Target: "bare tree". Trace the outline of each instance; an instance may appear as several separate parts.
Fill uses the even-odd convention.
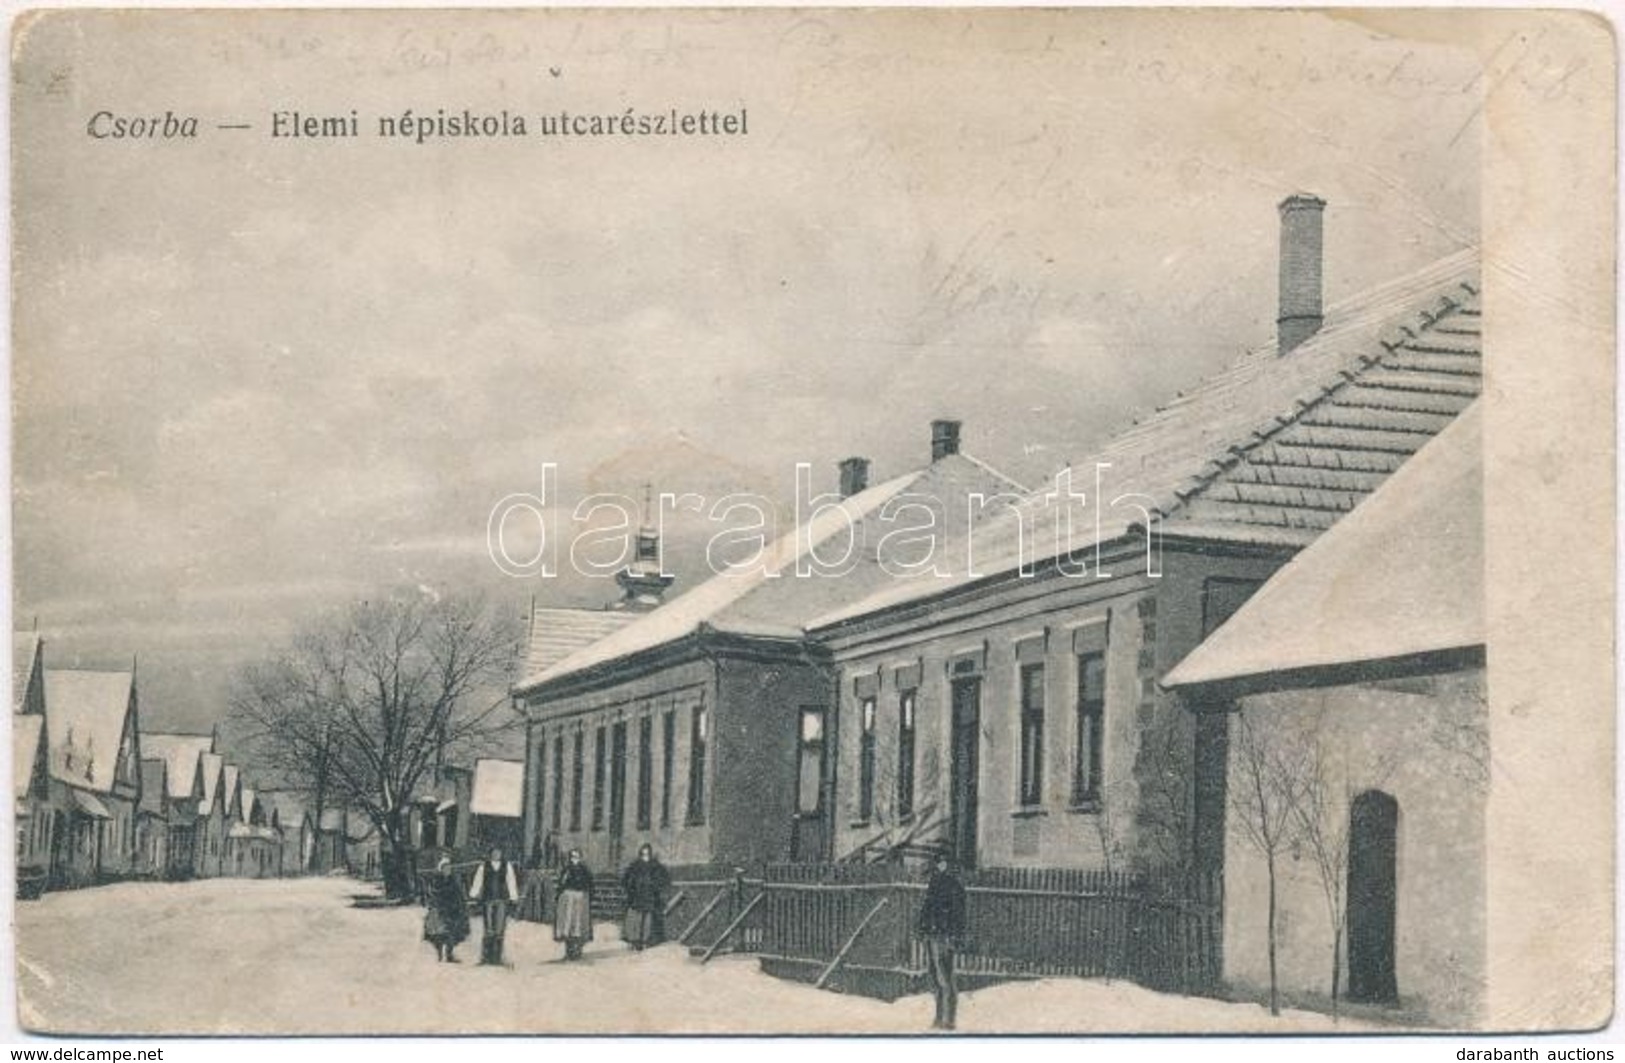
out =
[[[316,793],[318,804],[341,803],[364,814],[377,828],[381,841],[386,895],[404,897],[413,889],[408,813],[419,786],[444,754],[479,750],[490,738],[519,724],[505,693],[519,649],[519,624],[511,615],[494,611],[479,597],[445,597],[417,592],[357,603],[341,613],[309,624],[274,658],[242,669],[231,697],[230,713],[259,761],[294,785]]]
[[[1346,927],[1346,898],[1349,808],[1351,801],[1346,784],[1338,785],[1333,778],[1325,747],[1324,735],[1317,718],[1305,747],[1306,752],[1293,793],[1292,813],[1302,845],[1307,849],[1321,886],[1332,938],[1331,1002],[1334,1020],[1338,1014],[1341,984],[1342,949]]]
[[[1277,861],[1280,854],[1293,843],[1298,824],[1295,810],[1302,752],[1275,731],[1258,725],[1243,712],[1238,712],[1230,754],[1235,773],[1228,791],[1232,810],[1245,838],[1264,858],[1268,887],[1267,910],[1267,943],[1270,984],[1269,995],[1271,1015],[1279,1015],[1277,960]]]
[[[1158,869],[1181,873],[1189,869],[1193,765],[1191,753],[1193,746],[1192,738],[1179,715],[1173,712],[1163,712],[1142,730],[1133,772],[1138,787],[1138,804],[1134,815],[1144,849]]]

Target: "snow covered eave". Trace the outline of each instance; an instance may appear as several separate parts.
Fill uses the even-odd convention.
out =
[[[703,659],[747,653],[770,656],[777,659],[825,658],[822,649],[808,645],[804,634],[793,629],[777,629],[770,633],[722,629],[708,622],[701,622],[693,631],[674,640],[544,681],[513,690],[512,696],[520,702],[553,701],[614,686],[677,665]]]
[[[1188,710],[1199,713],[1232,711],[1234,700],[1251,695],[1287,690],[1342,686],[1390,679],[1420,677],[1484,667],[1486,658],[1485,645],[1475,645],[1426,650],[1401,656],[1359,661],[1345,661],[1260,673],[1186,682],[1180,682],[1174,672],[1159,687],[1182,695],[1182,702]]]

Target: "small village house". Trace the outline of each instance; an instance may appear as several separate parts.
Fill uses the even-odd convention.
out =
[[[239,818],[232,825],[229,832],[232,843],[232,872],[236,877],[255,878],[276,877],[279,873],[282,839],[270,826],[267,809],[254,788],[241,784],[239,792]]]
[[[196,824],[196,858],[195,875],[199,878],[220,877],[225,871],[226,833],[229,828],[226,805],[224,775],[225,764],[223,755],[211,750],[200,755],[199,764],[202,792],[198,805]]]
[[[315,845],[310,869],[315,873],[324,874],[350,869],[347,846],[348,814],[342,807],[326,807],[319,812],[319,819],[313,812],[313,820],[316,824]]]
[[[898,510],[912,500],[932,505],[945,535],[975,517],[970,496],[1012,496],[1020,485],[959,450],[959,423],[945,420],[933,424],[931,464],[870,487],[868,461],[856,457],[841,464],[841,492],[798,528],[769,546],[757,563],[720,574],[667,604],[659,604],[671,580],[660,571],[658,535],[648,527],[639,534],[634,562],[618,576],[624,594],[618,614],[554,610],[536,615],[526,678],[513,691],[527,717],[525,844],[532,862],[578,847],[593,867],[617,867],[646,842],[672,864],[829,858],[832,777],[809,775],[801,763],[810,745],[823,742],[835,681],[826,657],[806,641],[802,626],[811,618],[888,580],[875,545],[902,521]],[[840,574],[801,576],[798,571],[827,556],[847,559]]]
[[[168,868],[168,802],[167,761],[160,757],[144,757],[140,763],[141,788],[137,811],[135,859],[132,874],[145,878],[163,878]]]
[[[61,842],[66,839],[69,799],[65,787],[51,776],[47,733],[42,640],[33,633],[18,633],[13,638],[14,709],[13,722],[14,789],[17,873],[19,894],[34,894],[54,883],[58,872]]]
[[[438,765],[429,784],[413,803],[409,813],[408,834],[423,866],[433,866],[441,854],[450,855],[455,862],[468,856],[470,807],[474,785],[474,771],[465,766],[443,763]]]
[[[522,801],[524,778],[523,762],[481,757],[475,761],[471,799],[468,847],[472,858],[497,847],[516,859],[522,850]]]
[[[48,740],[52,776],[67,788],[68,815],[62,867],[68,884],[77,886],[129,875],[136,869],[137,806],[141,795],[138,698],[134,671],[45,670],[44,686]]]
[[[221,772],[222,826],[222,841],[221,876],[241,877],[246,859],[243,833],[239,830],[243,825],[242,781],[240,767],[227,761],[223,761]]]
[[[214,750],[214,735],[145,732],[141,737],[143,754],[165,761],[166,791],[164,797],[168,833],[166,876],[172,879],[191,878],[199,872],[199,832],[206,819],[199,811],[205,800],[203,757]]]
[[[1281,990],[1291,999],[1322,1003],[1335,991],[1350,1003],[1401,1006],[1422,1022],[1469,1026],[1480,1018],[1486,973],[1486,800],[1488,785],[1481,426],[1476,406],[1426,446],[1363,505],[1271,578],[1252,600],[1170,672],[1165,682],[1199,712],[1227,714],[1233,743],[1226,787],[1235,795],[1225,835],[1224,977],[1242,992],[1262,997],[1269,983],[1266,856],[1252,838],[1246,797],[1259,782],[1292,796],[1278,829],[1286,841],[1275,861],[1277,963]]]
[[[376,879],[382,875],[380,834],[376,826],[365,814],[340,807],[328,807],[322,813],[315,841],[315,854],[312,871],[325,874],[341,871],[367,879]]]
[[[316,848],[316,830],[308,805],[303,795],[291,790],[263,790],[259,796],[269,809],[268,824],[277,834],[279,847],[277,859],[278,875],[291,877],[306,874],[311,868]]]
[[[1073,467],[1094,508],[1068,512],[1063,478],[975,532],[976,570],[898,582],[812,621],[809,629],[838,672],[831,725],[803,730],[803,778],[820,771],[834,798],[837,855],[876,860],[922,842],[947,843],[964,864],[1197,873],[1210,882],[1224,868],[1228,717],[1188,711],[1157,682],[1288,560],[1359,505],[1475,398],[1481,383],[1477,253],[1466,252],[1322,311],[1321,200],[1300,194],[1281,203],[1281,280],[1277,338],[1137,423]]]
[[[13,714],[14,786],[16,847],[16,862],[19,892],[34,894],[45,888],[50,881],[56,863],[53,842],[58,816],[51,799],[52,793],[44,735],[45,717],[38,715]]]

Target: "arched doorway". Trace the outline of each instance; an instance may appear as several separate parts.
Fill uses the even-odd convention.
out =
[[[1396,874],[1398,803],[1391,795],[1378,791],[1366,791],[1354,799],[1350,813],[1347,901],[1349,1000],[1361,1002],[1394,1003],[1398,998],[1395,972]]]

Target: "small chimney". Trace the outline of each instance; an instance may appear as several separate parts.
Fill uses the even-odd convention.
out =
[[[934,462],[959,452],[961,421],[940,419],[932,421],[932,461]]]
[[[1305,192],[1286,197],[1278,206],[1281,217],[1277,332],[1278,354],[1284,355],[1316,333],[1323,323],[1322,298],[1322,257],[1324,200]]]
[[[861,457],[849,457],[839,462],[840,478],[840,493],[843,498],[855,495],[865,490],[868,486],[869,469],[870,463],[868,459]]]

